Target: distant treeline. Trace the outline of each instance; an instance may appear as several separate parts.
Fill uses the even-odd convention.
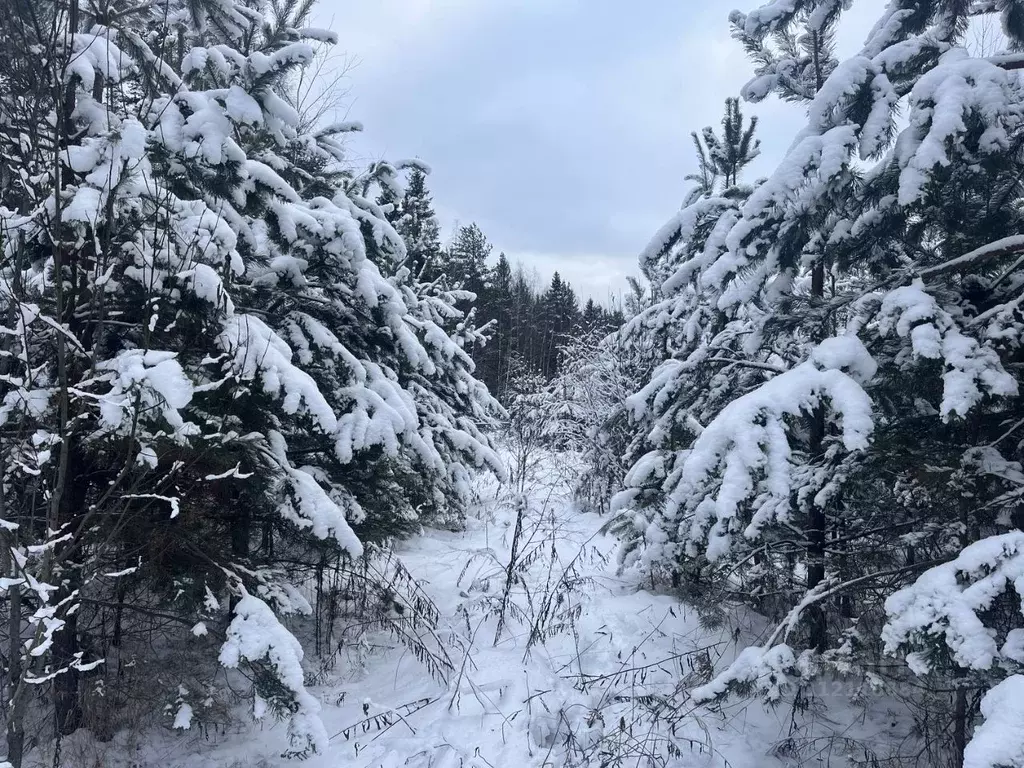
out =
[[[514,379],[522,374],[539,374],[550,380],[559,373],[562,348],[583,335],[613,331],[622,325],[624,318],[621,308],[607,308],[590,298],[583,305],[571,285],[556,271],[548,285],[542,285],[536,275],[519,264],[512,265],[504,253],[492,260],[492,246],[476,223],[458,227],[450,242],[442,245],[439,228],[423,170],[413,169],[404,194],[400,199],[387,192],[379,202],[390,206],[389,217],[408,245],[407,266],[424,282],[440,281],[448,288],[460,288],[476,297],[464,296],[460,310],[472,311],[476,326],[489,335],[488,343],[470,350],[477,367],[476,374],[500,400],[505,398]]]

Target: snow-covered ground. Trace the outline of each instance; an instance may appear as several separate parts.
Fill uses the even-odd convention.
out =
[[[599,531],[605,519],[576,510],[569,489],[573,468],[567,456],[549,455],[542,463],[545,477],[533,478],[524,497],[481,478],[481,500],[463,532],[432,531],[397,546],[398,556],[439,610],[435,630],[422,623],[418,630],[425,648],[452,663],[433,677],[407,647],[386,632],[354,632],[327,680],[310,688],[320,699],[330,739],[330,750],[301,762],[309,768],[362,767],[371,768],[486,768],[583,765],[762,767],[796,765],[847,765],[842,735],[874,746],[891,740],[897,723],[883,705],[854,710],[837,695],[826,718],[816,703],[794,721],[791,702],[769,709],[755,701],[709,708],[690,704],[687,691],[756,637],[756,619],[709,630],[677,598],[647,592],[633,578],[615,575],[615,541]],[[178,768],[255,768],[288,764],[285,726],[270,719],[217,734],[165,730],[150,734],[123,751],[113,743],[102,748],[97,765]],[[514,557],[512,552],[520,509],[523,517]],[[513,576],[507,599],[504,591],[511,571]],[[797,737],[788,750],[786,738]]]

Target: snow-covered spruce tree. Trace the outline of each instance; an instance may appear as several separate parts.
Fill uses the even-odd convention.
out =
[[[753,686],[775,699],[791,680],[805,678],[826,667],[875,673],[885,597],[978,539],[1016,527],[1020,446],[1014,409],[1020,360],[1021,226],[1022,95],[1016,53],[973,59],[960,45],[972,14],[999,13],[1010,44],[1024,43],[1024,15],[1018,3],[891,2],[859,52],[842,63],[832,56],[833,33],[849,3],[833,0],[773,2],[731,21],[758,67],[743,96],[756,101],[772,93],[806,104],[808,120],[777,170],[745,196],[701,196],[676,216],[653,241],[644,262],[664,298],[644,317],[668,331],[665,361],[633,400],[645,449],[616,500],[625,539],[624,562],[752,604],[782,622],[761,647],[748,649],[725,674],[695,693],[700,700]],[[927,617],[911,608],[930,598],[912,591],[892,599],[886,641],[893,650],[941,635],[948,617]],[[956,678],[950,733],[935,734],[934,747],[962,751],[971,717],[970,682],[947,662],[932,667]],[[996,612],[998,632],[1020,623],[1020,616],[992,597],[972,605]],[[933,579],[962,585],[949,564]],[[966,563],[962,576],[999,567],[995,559],[985,568]],[[1003,674],[991,656],[983,677]],[[908,121],[900,131],[893,119],[901,108]]]
[[[488,272],[487,261],[492,250],[491,245],[478,225],[472,222],[471,225],[459,227],[453,240],[446,248],[440,268],[447,274],[449,282],[482,298],[488,287]]]
[[[490,428],[506,415],[477,374],[471,351],[483,348],[488,340],[474,322],[476,294],[459,287],[452,288],[440,277],[427,282],[410,271],[405,241],[392,231],[374,249],[378,259],[389,259],[395,274],[388,280],[399,291],[408,311],[406,322],[426,353],[426,359],[419,366],[401,365],[398,369],[403,386],[412,394],[416,405],[421,438],[431,450],[423,453],[412,443],[408,452],[413,459],[413,487],[406,493],[427,492],[419,516],[424,521],[458,522],[465,511],[464,506],[469,497],[469,477],[473,469],[483,467],[502,475],[503,465],[483,430]],[[353,196],[359,203],[372,209],[368,196]],[[433,478],[428,488],[423,487],[423,477]],[[414,176],[421,171],[412,165]]]
[[[550,379],[557,375],[560,368],[562,349],[571,342],[573,336],[579,329],[578,325],[580,317],[578,300],[571,285],[561,278],[556,270],[547,289],[540,298],[540,312],[541,334],[539,339],[541,348],[540,369],[543,375]]]
[[[452,242],[443,250],[438,267],[448,285],[466,292],[467,298],[457,305],[472,323],[479,316],[494,320],[489,269],[487,261],[493,248],[477,224],[459,227]],[[497,323],[485,320],[480,327],[481,340],[469,350],[477,367],[479,377],[493,389],[497,391],[499,360],[499,343],[486,343],[498,332]]]
[[[574,479],[574,493],[582,509],[605,513],[613,493],[621,489],[624,475],[628,468],[627,449],[632,438],[625,402],[650,372],[650,356],[635,337],[626,342],[616,321],[621,316],[610,312],[588,300],[579,331],[566,341],[560,352],[558,375],[544,385],[534,398],[546,403],[543,409],[544,429],[543,437],[546,443],[579,456],[582,466],[579,476]],[[642,301],[645,293],[637,281],[632,280],[634,301]]]
[[[311,3],[270,4],[264,13],[243,2],[175,0],[137,6],[53,2],[16,3],[4,33],[4,75],[0,80],[0,155],[6,158],[0,213],[4,342],[0,428],[5,626],[17,628],[7,638],[8,761],[21,764],[28,712],[51,712],[47,733],[68,734],[83,723],[81,675],[106,661],[116,675],[121,648],[156,622],[177,643],[208,647],[228,668],[245,664],[255,685],[254,714],[271,707],[288,714],[296,751],[323,748],[326,737],[303,681],[301,646],[279,617],[310,609],[281,562],[303,545],[358,557],[363,548],[353,529],[375,510],[381,517],[460,503],[469,466],[498,463],[478,427],[497,407],[472,376],[469,359],[435,321],[444,310],[382,273],[370,255],[385,249],[404,259],[403,244],[378,209],[336,173],[341,125],[299,134],[296,115],[278,93],[283,77],[312,58],[312,45],[331,40],[331,34],[303,27]],[[209,689],[189,695],[168,680],[167,698],[179,728],[201,713]],[[387,471],[417,477],[416,482],[393,482]]]
[[[383,188],[377,202],[391,207],[388,216],[405,243],[407,256],[406,264],[416,278],[430,281],[437,277],[442,259],[442,248],[440,238],[440,228],[433,209],[431,196],[426,186],[426,178],[430,168],[422,162],[415,161],[410,164],[411,170],[408,182],[403,189],[390,186]]]

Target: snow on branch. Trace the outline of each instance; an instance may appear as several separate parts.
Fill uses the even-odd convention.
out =
[[[309,528],[315,536],[321,539],[333,538],[351,557],[360,557],[364,551],[362,545],[349,525],[345,510],[319,484],[311,471],[293,466],[287,457],[287,444],[280,432],[272,431],[268,433],[271,456],[284,474],[288,489],[286,499],[280,507],[281,515],[301,528]],[[354,498],[348,497],[349,517],[361,516],[362,512]]]
[[[1024,765],[1024,675],[1015,675],[1004,680],[987,692],[982,701],[980,707],[984,722],[976,727],[973,737],[964,750],[963,768],[997,768]]]
[[[310,375],[292,363],[292,351],[288,344],[260,319],[251,315],[236,315],[227,319],[217,340],[218,346],[231,355],[230,366],[241,381],[261,380],[264,392],[277,398],[284,389],[283,408],[286,413],[307,413],[325,433],[333,433],[337,427],[337,419],[333,410]]]
[[[234,668],[243,662],[260,663],[267,660],[274,671],[277,679],[291,700],[281,702],[292,711],[288,728],[288,735],[293,744],[300,747],[312,747],[314,751],[322,752],[327,746],[328,736],[320,717],[320,703],[305,689],[302,665],[303,652],[300,642],[279,621],[267,604],[240,587],[242,596],[234,610],[234,616],[226,632],[227,638],[221,649],[219,660],[224,667]]]
[[[876,365],[860,341],[851,335],[826,340],[815,349],[807,361],[767,381],[757,389],[731,402],[704,428],[674,474],[675,484],[667,502],[670,517],[685,508],[693,513],[688,532],[691,544],[707,539],[706,557],[713,560],[727,553],[741,504],[753,498],[753,515],[743,534],[750,539],[758,536],[762,527],[772,519],[787,517],[792,495],[792,467],[787,418],[811,412],[827,397],[842,421],[842,441],[847,451],[866,449],[873,427],[871,400],[861,386],[874,376]]]
[[[918,274],[923,278],[935,277],[950,272],[971,270],[995,260],[1024,253],[1024,235],[1012,235],[989,243],[960,256],[937,265],[923,269]]]
[[[363,124],[358,121],[346,121],[331,124],[316,131],[314,135],[317,138],[345,133],[363,132],[364,128]]]
[[[881,632],[886,651],[892,653],[911,648],[933,649],[935,643],[944,644],[960,667],[976,670],[988,670],[999,660],[1014,660],[1019,655],[1012,637],[1000,648],[995,635],[984,624],[979,614],[992,605],[993,601],[1012,586],[1020,597],[1024,598],[1024,532],[1014,531],[986,538],[967,546],[955,560],[932,568],[920,576],[915,583],[891,595],[884,605],[889,619]],[[931,655],[924,651],[911,651],[907,656],[908,665],[918,674],[927,673],[932,667]]]
[[[769,703],[779,701],[789,682],[789,677],[798,661],[791,647],[783,643],[770,647],[752,646],[743,649],[738,656],[723,673],[718,675],[707,684],[694,688],[691,692],[692,699],[698,703],[708,703],[725,695],[731,687],[753,685]]]
[[[1007,151],[1011,144],[1010,134],[1023,122],[1020,89],[1015,75],[985,60],[972,58],[964,49],[954,49],[942,55],[938,65],[919,79],[909,96],[909,128],[902,132],[895,148],[895,157],[900,168],[899,199],[900,205],[910,205],[921,198],[935,168],[950,166],[950,148],[962,142],[971,122],[970,117],[978,116],[986,127],[978,141],[978,151],[984,154],[995,154]]]
[[[159,414],[180,435],[191,434],[196,428],[185,423],[180,412],[190,403],[193,395],[193,387],[173,352],[135,349],[121,351],[115,358],[97,364],[97,370],[101,372],[95,381],[109,383],[110,390],[97,397],[100,414],[100,427],[106,431],[122,434],[130,432],[138,420],[152,420]]]
[[[770,1],[745,14],[734,10],[730,15],[730,21],[746,35],[753,38],[761,39],[789,23],[800,8],[802,4],[799,0],[768,0]]]
[[[700,222],[715,218],[728,208],[735,207],[735,203],[727,198],[714,197],[710,198],[701,198],[692,204],[682,209],[661,227],[641,253],[639,257],[641,268],[647,268],[670,249],[677,242],[689,240]],[[674,281],[678,284],[686,281],[686,277],[677,277]]]
[[[997,54],[993,56],[987,57],[987,61],[996,66],[1008,71],[1024,69],[1024,53],[1017,52]]]
[[[313,27],[304,27],[296,30],[297,35],[304,39],[308,39],[327,44],[334,45],[338,43],[338,34],[332,30]]]
[[[885,336],[895,331],[898,336],[910,339],[914,356],[943,361],[945,368],[943,375],[943,398],[940,407],[941,418],[948,420],[953,413],[962,417],[987,394],[994,396],[1012,396],[1018,393],[1017,382],[1003,367],[997,352],[961,332],[951,314],[943,309],[931,295],[927,293],[922,280],[917,278],[911,285],[890,291],[882,299],[877,323],[881,335]]]

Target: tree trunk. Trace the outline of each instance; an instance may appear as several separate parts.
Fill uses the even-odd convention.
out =
[[[127,587],[126,583],[123,579],[119,581],[116,591],[117,604],[115,610],[114,621],[111,644],[115,648],[120,648],[122,642],[123,630],[123,610]]]
[[[821,584],[825,577],[825,560],[828,522],[826,511],[811,502],[808,525],[807,577],[807,589],[811,590]],[[807,614],[810,636],[810,646],[819,651],[825,651],[828,641],[826,607],[818,600],[809,607]],[[822,456],[826,425],[824,406],[819,405],[812,414],[810,427],[809,454],[812,461]],[[811,294],[813,303],[817,304],[823,296],[824,288],[824,263],[820,260],[813,266]]]
[[[63,562],[65,553],[77,543],[72,538],[53,551],[49,579],[53,579],[57,588],[52,598],[55,605],[66,601],[57,616],[65,624],[54,635],[51,651],[53,668],[57,673],[52,682],[55,730],[58,735],[69,735],[81,725],[82,715],[79,699],[79,674],[72,666],[78,649],[76,604],[68,599],[78,587],[79,571],[73,562]],[[57,402],[61,447],[48,517],[48,526],[53,532],[73,530],[73,522],[83,510],[87,496],[84,460],[78,436],[73,433],[70,395],[74,364],[70,360],[64,334],[58,333],[56,337],[58,384]],[[54,259],[56,308],[60,321],[74,333],[76,324],[74,291],[78,282],[75,276],[76,253],[63,242],[62,211],[58,202],[51,232]],[[61,108],[58,112],[55,147],[58,154],[66,150],[74,133],[75,84],[71,78],[55,96]],[[68,7],[67,34],[77,34],[79,19],[78,2],[69,2]],[[60,158],[55,155],[53,163],[58,188],[63,189],[73,180],[63,174]],[[64,61],[61,72],[65,72],[69,63]],[[65,286],[70,286],[72,295],[66,293]]]
[[[23,760],[25,735],[24,730],[24,716],[26,687],[22,680],[22,652],[21,633],[22,629],[21,590],[19,585],[11,585],[8,590],[8,666],[6,678],[6,699],[5,704],[7,724],[6,729],[7,761],[15,768],[21,768]],[[11,551],[17,544],[14,531],[5,531],[2,537],[3,575],[10,578],[18,578]],[[0,517],[6,518],[4,499],[0,488]]]
[[[64,622],[64,626],[54,634],[52,650],[54,670],[63,670],[53,680],[54,712],[57,733],[68,736],[80,727],[83,714],[79,699],[80,672],[73,667],[80,648],[77,627],[78,611],[73,609],[77,604],[73,601],[68,601],[59,616]],[[58,512],[56,531],[62,528],[73,529],[75,522],[85,511],[87,496],[87,484],[85,459],[75,437],[64,438],[71,442]],[[54,598],[54,603],[60,603],[81,587],[80,570],[70,559],[59,566],[60,582]],[[66,543],[64,547],[76,545],[73,540]]]
[[[237,492],[232,492],[231,496],[232,506],[239,511],[231,519],[230,537],[232,554],[236,560],[244,562],[248,560],[250,552],[250,542],[252,522],[251,512],[246,504],[242,503]],[[232,620],[233,611],[239,600],[238,596],[232,593],[229,600],[228,622]]]
[[[56,729],[59,734],[65,736],[72,734],[81,726],[83,713],[79,700],[79,673],[73,666],[78,649],[77,626],[77,612],[64,616],[64,625],[53,637],[53,658],[55,668],[64,670],[53,679],[54,714]]]
[[[958,683],[954,701],[953,726],[953,749],[952,764],[953,768],[963,768],[964,762],[964,752],[967,745],[967,733],[969,718],[966,688]]]

